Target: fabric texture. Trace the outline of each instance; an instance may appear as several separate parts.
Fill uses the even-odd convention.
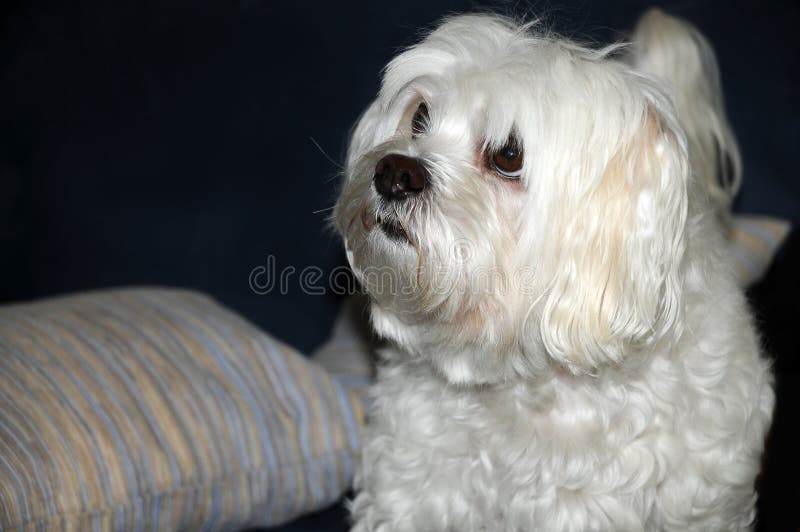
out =
[[[735,216],[731,228],[730,239],[735,261],[736,272],[743,287],[747,287],[760,280],[767,270],[781,245],[788,235],[791,225],[787,220],[757,216]]]
[[[0,530],[115,530],[229,530],[277,524],[336,501],[351,483],[363,412],[357,395],[327,375],[324,370],[205,296],[185,291],[157,289],[131,289],[92,293],[0,308]]]
[[[312,360],[327,370],[334,378],[347,387],[359,393],[364,399],[368,388],[375,376],[375,362],[371,356],[378,344],[378,340],[370,329],[368,318],[368,298],[361,293],[349,297],[344,301],[329,338],[312,356]]]

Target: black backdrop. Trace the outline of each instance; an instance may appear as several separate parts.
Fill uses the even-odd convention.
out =
[[[206,291],[271,332],[307,352],[326,338],[338,304],[338,297],[305,295],[294,277],[285,293],[256,294],[249,285],[250,272],[275,257],[276,268],[318,266],[326,273],[344,261],[340,243],[326,227],[326,210],[334,201],[337,167],[309,140],[312,136],[333,159],[341,160],[348,129],[377,90],[380,69],[399,48],[414,41],[420,30],[448,13],[488,6],[464,0],[403,0],[392,2],[282,2],[270,0],[119,1],[91,0],[4,0],[0,5],[0,303],[98,287],[150,284],[189,287]],[[745,183],[736,209],[800,220],[800,124],[798,80],[800,9],[792,1],[661,1],[667,10],[689,19],[705,32],[718,51],[731,119],[741,142],[745,165]],[[616,39],[651,2],[643,0],[554,1],[495,4],[503,12],[546,14],[549,24],[564,34],[603,42]],[[798,365],[794,350],[779,360],[781,435],[773,468],[766,502],[785,517],[798,495],[794,426]],[[765,324],[774,345],[787,352],[798,347],[792,333],[797,315],[795,270],[784,261],[781,271],[795,288],[773,280],[761,292],[769,295],[762,307],[780,317]]]

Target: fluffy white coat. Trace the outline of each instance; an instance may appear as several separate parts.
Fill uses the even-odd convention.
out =
[[[333,216],[354,271],[370,296],[373,326],[391,344],[382,354],[352,511],[355,531],[747,530],[754,522],[755,481],[773,404],[772,380],[744,299],[734,279],[724,233],[728,201],[738,182],[738,152],[724,116],[713,55],[703,37],[683,22],[653,11],[640,22],[631,47],[617,60],[618,47],[594,50],[548,34],[536,24],[522,25],[497,16],[469,15],[451,18],[387,66],[380,94],[358,122],[349,148],[345,181]],[[431,175],[424,193],[401,201],[386,201],[372,185],[377,161],[392,152],[419,159]],[[521,178],[498,176],[488,157],[512,136],[525,151]],[[429,109],[422,134],[412,134],[412,117],[422,101]],[[380,228],[389,219],[402,225],[405,239],[391,238]]]

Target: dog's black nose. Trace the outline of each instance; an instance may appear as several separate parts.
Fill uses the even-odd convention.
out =
[[[398,154],[389,154],[380,159],[376,166],[373,180],[376,191],[387,200],[400,200],[420,192],[428,185],[428,172],[418,159]]]

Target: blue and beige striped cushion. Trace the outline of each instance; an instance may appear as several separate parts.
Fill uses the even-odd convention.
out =
[[[151,530],[231,530],[279,523],[338,499],[350,483],[362,414],[357,397],[312,363],[205,296],[178,290],[133,289],[93,293],[0,308],[0,530],[146,531]]]
[[[787,220],[760,216],[735,216],[731,228],[730,241],[735,260],[736,271],[742,286],[746,287],[756,282],[765,274],[771,263],[774,256],[789,233],[791,225]]]

